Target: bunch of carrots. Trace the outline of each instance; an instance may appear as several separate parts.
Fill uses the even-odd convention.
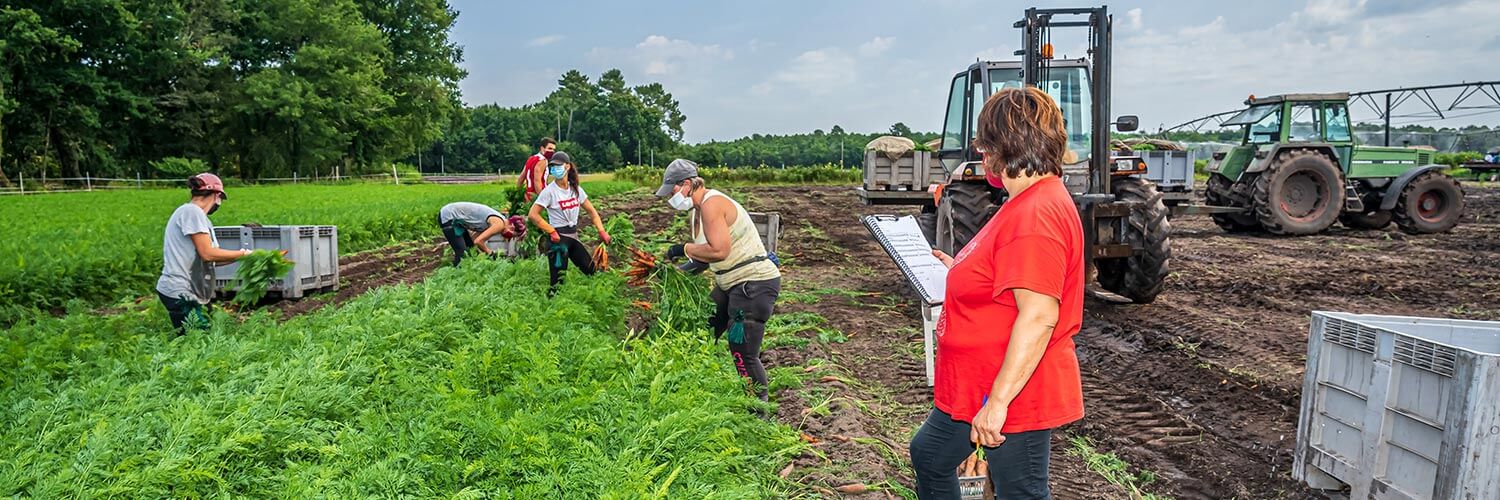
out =
[[[960,465],[958,473],[959,477],[970,477],[986,475],[988,470],[987,460],[981,459],[978,453],[973,454]]]
[[[595,269],[601,270],[608,269],[609,265],[609,254],[605,245],[597,245],[592,253],[592,259]]]
[[[625,273],[628,278],[628,284],[633,287],[642,287],[646,286],[648,280],[657,267],[656,258],[652,255],[635,248],[629,248],[635,257],[631,263],[630,270]]]

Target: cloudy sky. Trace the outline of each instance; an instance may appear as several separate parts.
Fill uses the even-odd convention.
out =
[[[670,1],[637,2],[556,0],[548,2],[450,0],[461,15],[452,37],[464,47],[468,78],[460,84],[466,103],[513,106],[537,102],[552,90],[563,71],[576,68],[595,78],[608,68],[621,68],[630,84],[659,80],[681,101],[688,142],[733,138],[756,133],[797,133],[840,125],[851,131],[881,131],[898,121],[920,130],[939,130],[950,78],[976,59],[1013,59],[1021,35],[1012,26],[1027,6],[1049,4],[974,0],[759,1],[753,2]],[[1115,18],[1115,114],[1139,114],[1143,128],[1150,129],[1237,107],[1247,94],[1368,90],[1464,81],[1500,80],[1499,0],[1267,0],[1243,2],[1147,0],[1109,3]],[[1083,31],[1054,38],[1059,56],[1082,53]],[[1458,120],[1467,123],[1500,124],[1500,113]],[[1354,109],[1355,119],[1373,120],[1372,114]]]

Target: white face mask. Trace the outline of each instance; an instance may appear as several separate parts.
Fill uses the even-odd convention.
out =
[[[686,211],[693,208],[693,204],[692,199],[679,192],[675,194],[668,200],[668,204],[673,208],[680,211]]]

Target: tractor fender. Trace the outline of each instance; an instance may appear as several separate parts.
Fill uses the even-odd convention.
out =
[[[1385,211],[1394,209],[1404,188],[1415,178],[1430,171],[1445,169],[1447,165],[1431,164],[1409,170],[1394,179],[1386,188],[1381,201],[1379,209]]]
[[[1314,143],[1310,144],[1302,143],[1304,144],[1280,145],[1270,150],[1264,158],[1256,157],[1246,169],[1244,173],[1258,173],[1267,169],[1271,164],[1283,151],[1292,150],[1312,150],[1317,151],[1326,155],[1338,166],[1338,155],[1331,145]]]

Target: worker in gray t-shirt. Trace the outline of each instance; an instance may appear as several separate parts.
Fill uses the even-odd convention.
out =
[[[458,266],[470,247],[474,248],[494,259],[498,256],[497,250],[488,247],[487,242],[495,235],[500,235],[507,239],[519,238],[525,231],[524,222],[518,217],[508,217],[487,205],[469,202],[456,202],[445,205],[441,208],[437,217],[437,222],[454,253],[453,265]]]
[[[230,262],[249,254],[251,250],[228,250],[218,248],[208,216],[216,211],[227,197],[224,192],[222,180],[214,174],[204,173],[188,178],[192,198],[188,202],[178,207],[169,219],[164,232],[162,272],[156,286],[156,291],[179,335],[185,332],[185,325],[199,328],[207,326],[206,306],[213,296],[211,263]]]

